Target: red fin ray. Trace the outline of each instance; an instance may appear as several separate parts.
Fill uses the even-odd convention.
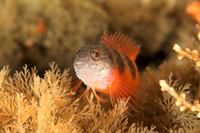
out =
[[[127,88],[123,86],[119,85],[118,90],[116,92],[118,95],[120,93],[121,94],[119,98],[120,98],[124,97],[126,101],[129,97],[129,99],[128,103],[131,108],[137,112],[138,112],[140,111],[135,108],[137,107],[138,108],[142,108],[140,109],[144,108],[136,102],[133,98],[133,95],[131,95],[126,91],[124,91],[128,89]],[[133,106],[134,105],[136,106]]]
[[[126,87],[126,85],[121,84],[119,88],[119,91],[120,89],[123,93],[124,91],[124,94],[128,95],[126,96],[134,97],[144,102],[145,102],[145,101],[136,95],[134,94],[136,93],[131,92],[129,87]],[[131,96],[129,95],[132,94]]]
[[[79,88],[82,83],[82,80],[81,80],[77,78],[78,79],[71,83],[73,84],[70,85],[74,85],[71,90],[74,92],[76,92],[78,88]]]
[[[133,98],[134,97],[139,100],[143,103],[146,103],[146,101],[140,97],[138,96],[142,96],[140,95],[145,96],[147,95],[143,92],[139,90],[138,91],[138,86],[134,86],[132,82],[132,84],[126,84],[127,79],[122,79],[122,77],[119,81],[119,85],[123,87],[123,91],[124,89],[127,93],[128,91],[130,95],[131,93]],[[135,94],[138,93],[139,93],[139,95]],[[131,75],[130,76],[131,78]]]
[[[69,76],[70,76],[72,81],[71,82],[71,90],[72,92],[76,92],[78,88],[79,88],[82,83],[82,80],[81,80],[77,77],[75,72],[74,69],[71,69]]]
[[[135,110],[135,111],[137,110],[133,108],[131,103],[132,103],[138,107],[140,108],[144,108],[142,106],[138,104],[134,99],[133,101],[133,96],[130,96],[126,91],[125,92],[123,87],[122,87],[118,87],[120,88],[119,91],[120,92],[121,92],[123,96],[126,96],[126,99],[130,97],[128,104],[129,102],[129,107],[131,104],[131,108]]]
[[[119,80],[120,85],[124,87],[124,89],[122,89],[127,91],[125,92],[130,92],[128,93],[132,94],[132,97],[136,97],[134,98],[141,100],[144,104],[146,101],[135,94],[135,92],[131,92],[130,90],[132,90],[129,88],[134,88],[134,86],[130,86],[129,84],[125,84],[125,82],[122,78],[121,80]],[[137,89],[138,90],[134,90],[141,93],[139,94],[145,95],[147,94],[145,94],[142,92],[141,92]],[[121,88],[120,86],[119,88]]]
[[[137,45],[137,46],[126,36],[122,35],[124,34],[118,33],[119,34],[115,33],[114,35],[111,34],[109,38],[108,35],[104,32],[101,38],[101,39],[100,43],[106,46],[113,48],[122,53],[126,54],[131,60],[135,60],[137,56],[140,52],[140,49],[141,45]]]
[[[126,69],[124,73],[122,74],[119,73],[117,69],[114,69],[113,72],[115,79],[112,84],[111,87],[110,93],[110,97],[112,105],[114,105],[116,103],[117,99],[125,98],[127,100],[129,98],[128,104],[131,108],[137,112],[139,112],[140,109],[143,109],[142,104],[139,103],[145,103],[145,100],[144,100],[135,94],[135,92],[139,90],[137,90],[139,82],[139,76],[137,72],[136,77],[135,79],[134,79],[131,74],[129,70],[130,69]]]
[[[108,102],[108,99],[104,99],[97,95],[96,91],[93,89],[92,89],[94,93],[96,98],[100,101],[104,102]]]
[[[133,106],[133,104],[137,106],[143,108],[141,106],[136,103],[136,101],[135,101],[130,97],[132,96],[128,96],[126,95],[128,97],[123,97],[126,96],[119,90],[114,93],[113,94],[116,98],[114,101],[114,105],[116,100],[117,102],[117,99],[121,99],[124,98],[125,100],[129,99],[128,104],[135,112],[139,112],[141,111],[137,110],[135,106]],[[128,110],[126,110],[127,113],[131,116],[132,116]]]
[[[133,104],[139,107],[142,107],[140,106],[135,102],[137,101],[135,101],[131,98],[132,97],[127,95],[128,94],[124,94],[120,91],[119,91],[115,93],[118,93],[116,94],[120,93],[121,94],[120,99],[121,97],[121,96],[125,96],[125,95],[128,97],[125,97],[125,101],[126,100],[129,98],[128,104],[134,111],[139,112],[139,109],[138,111],[134,105],[133,107]]]
[[[87,86],[87,87],[83,94],[79,97],[81,99],[84,95],[84,99],[85,97],[89,91],[90,89],[91,88]]]

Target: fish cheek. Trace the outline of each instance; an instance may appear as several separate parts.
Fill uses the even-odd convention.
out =
[[[99,61],[98,62],[98,70],[101,71],[108,68],[109,66],[110,65],[102,60],[101,60]]]

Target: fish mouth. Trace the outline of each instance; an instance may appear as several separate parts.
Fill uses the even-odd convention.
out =
[[[78,61],[77,60],[76,65],[82,65],[84,63],[80,61]]]
[[[80,68],[88,67],[88,64],[83,61],[77,61],[75,62],[74,63],[74,67],[81,69]]]

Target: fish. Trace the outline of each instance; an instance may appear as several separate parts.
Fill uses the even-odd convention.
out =
[[[86,94],[91,88],[96,98],[101,101],[106,102],[109,100],[104,99],[97,94],[97,92],[105,94],[110,96],[111,105],[115,105],[118,99],[123,99],[128,100],[128,104],[131,108],[137,112],[139,111],[138,108],[143,108],[137,101],[137,99],[141,99],[141,96],[138,96],[135,94],[138,88],[139,82],[139,74],[137,66],[135,62],[137,56],[140,52],[141,45],[135,45],[131,39],[124,35],[120,33],[116,33],[109,36],[104,32],[98,45],[85,46],[77,50],[76,56],[73,64],[76,75],[78,79],[75,84],[71,91],[76,91],[83,82],[87,87],[85,91],[81,97]]]

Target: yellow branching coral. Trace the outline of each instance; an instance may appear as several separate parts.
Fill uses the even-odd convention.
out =
[[[166,91],[171,94],[171,95],[177,99],[176,105],[178,106],[182,106],[180,107],[180,111],[183,111],[188,108],[192,110],[192,111],[196,111],[198,112],[197,116],[200,117],[200,105],[198,100],[194,100],[194,104],[193,105],[189,103],[186,101],[185,100],[185,95],[186,94],[182,93],[179,95],[175,92],[173,87],[171,87],[167,84],[165,80],[161,80],[159,81],[161,88],[162,91]],[[179,54],[178,56],[178,60],[181,60],[186,57],[186,58],[190,58],[189,59],[194,61],[196,65],[195,68],[195,69],[199,71],[200,69],[200,62],[199,53],[196,49],[191,51],[189,48],[187,48],[184,50],[182,50],[180,46],[178,44],[174,44],[174,45],[173,49]]]
[[[155,128],[153,125],[149,131],[147,127],[138,127],[134,124],[129,127],[127,126],[128,122],[128,118],[125,112],[126,108],[127,101],[123,100],[118,101],[114,108],[108,111],[104,111],[99,102],[95,103],[93,94],[91,94],[89,98],[87,96],[87,101],[80,106],[80,102],[79,98],[70,97],[75,94],[70,89],[70,84],[71,79],[68,74],[69,70],[65,70],[62,72],[54,62],[50,64],[51,69],[45,72],[43,79],[35,73],[37,73],[35,66],[30,72],[26,65],[23,72],[16,72],[12,78],[8,76],[9,71],[8,67],[4,67],[0,72],[0,132],[14,132],[27,133],[31,132],[41,133],[45,132],[47,133],[51,132],[58,133],[62,132],[71,133],[75,133],[88,132],[92,133],[101,132],[135,132],[139,131],[142,133],[153,133]]]
[[[181,60],[186,57],[194,61],[195,61],[196,65],[196,69],[198,70],[200,66],[200,64],[199,53],[196,49],[191,51],[189,48],[187,48],[184,50],[182,50],[180,46],[178,44],[174,44],[173,48],[178,54],[179,52],[178,59],[179,60]]]
[[[179,95],[177,94],[173,87],[171,87],[167,84],[165,80],[161,80],[159,81],[161,88],[162,91],[166,91],[170,94],[175,98],[176,98],[177,102],[176,100],[176,105],[179,106],[180,106],[180,111],[183,111],[188,108],[192,111],[196,111],[198,112],[197,117],[199,117],[200,119],[200,105],[198,100],[194,100],[194,104],[192,104],[188,103],[185,99],[186,95],[183,93],[182,93]]]
[[[164,112],[164,113],[167,117],[165,120],[168,124],[165,129],[172,133],[175,132],[182,132],[186,133],[190,132],[192,133],[200,130],[200,126],[199,118],[196,116],[199,116],[198,111],[199,113],[199,105],[195,104],[192,104],[192,100],[190,96],[189,97],[190,91],[190,84],[181,85],[179,84],[179,80],[175,80],[172,78],[173,74],[172,73],[168,76],[168,80],[160,80],[160,81],[161,90],[163,91],[162,96],[163,97],[157,97],[156,101],[160,106]]]
[[[198,112],[197,117],[200,117],[200,105],[198,100],[194,100],[194,102],[195,103],[191,104],[185,100],[186,95],[184,94],[186,93],[181,93],[179,96],[177,93],[174,89],[174,88],[167,84],[165,80],[160,80],[159,83],[161,87],[162,92],[163,91],[166,91],[171,95],[177,100],[176,103],[177,106],[180,106],[180,111],[183,111],[188,108],[192,111],[196,111]],[[200,63],[199,52],[195,49],[191,51],[189,48],[187,48],[183,50],[182,49],[178,44],[174,44],[173,49],[179,54],[178,56],[178,60],[181,60],[186,57],[186,58],[190,58],[189,59],[194,61],[196,65],[195,67],[199,72],[200,68]]]

